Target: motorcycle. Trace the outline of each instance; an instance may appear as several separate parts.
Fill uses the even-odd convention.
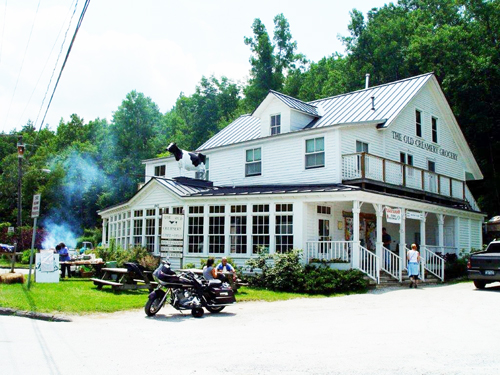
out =
[[[236,302],[232,288],[226,283],[224,283],[220,280],[207,280],[189,271],[182,272],[178,275],[171,269],[169,262],[164,262],[154,271],[153,276],[158,285],[149,295],[148,300],[145,306],[145,313],[149,316],[154,316],[167,302],[173,307],[178,310],[191,310],[192,316],[198,318],[204,315],[204,308],[213,313],[218,313],[228,306]]]

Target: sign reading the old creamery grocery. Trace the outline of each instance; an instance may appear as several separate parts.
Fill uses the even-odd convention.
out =
[[[409,144],[445,157],[449,158],[453,160],[458,160],[458,155],[455,153],[442,148],[438,145],[432,144],[420,139],[416,139],[410,136],[401,134],[401,133],[392,130],[392,135],[395,140]]]

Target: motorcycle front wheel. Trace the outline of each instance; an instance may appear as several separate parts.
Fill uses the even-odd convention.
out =
[[[214,307],[206,306],[206,309],[211,313],[218,313],[222,311],[225,307],[226,306],[220,306]]]
[[[201,318],[204,314],[204,311],[202,307],[194,307],[191,311],[192,316],[197,318]]]
[[[154,298],[149,298],[145,306],[145,313],[149,316],[154,316],[161,308],[161,302],[162,298],[158,297]]]

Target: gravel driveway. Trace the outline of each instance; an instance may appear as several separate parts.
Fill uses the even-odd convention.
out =
[[[303,299],[270,303],[260,302],[240,303],[217,314],[206,313],[202,319],[192,318],[190,314],[181,314],[169,306],[161,310],[156,318],[147,318],[142,310],[119,313],[72,317],[73,322],[49,322],[16,317],[0,316],[0,366],[2,374],[142,374],[146,373],[185,374],[480,374],[499,374],[500,368],[498,350],[500,299],[500,286],[494,284],[483,291],[476,290],[471,282],[452,285],[423,287],[416,290],[398,288],[373,291],[367,294],[333,298]]]

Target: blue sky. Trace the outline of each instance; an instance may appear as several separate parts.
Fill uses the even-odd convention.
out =
[[[387,1],[375,0],[328,1],[311,0],[306,2],[292,0],[282,1],[198,0],[194,1],[146,0],[93,0],[90,4],[45,121],[54,130],[62,117],[66,122],[74,112],[87,122],[98,117],[110,119],[128,92],[135,90],[142,92],[157,104],[163,113],[171,109],[181,92],[190,96],[203,75],[226,76],[232,80],[244,82],[248,78],[250,50],[243,42],[244,36],[252,36],[251,26],[255,18],[260,18],[271,34],[274,27],[272,19],[281,12],[289,21],[293,38],[298,42],[298,52],[304,53],[309,60],[316,61],[335,52],[345,52],[338,36],[348,34],[349,12],[355,8],[365,13],[372,8],[383,6]],[[54,84],[84,2],[80,0],[72,23],[44,105],[40,113],[41,106],[76,0],[28,0],[18,1],[0,0],[0,131],[19,129],[30,119],[39,126]]]

